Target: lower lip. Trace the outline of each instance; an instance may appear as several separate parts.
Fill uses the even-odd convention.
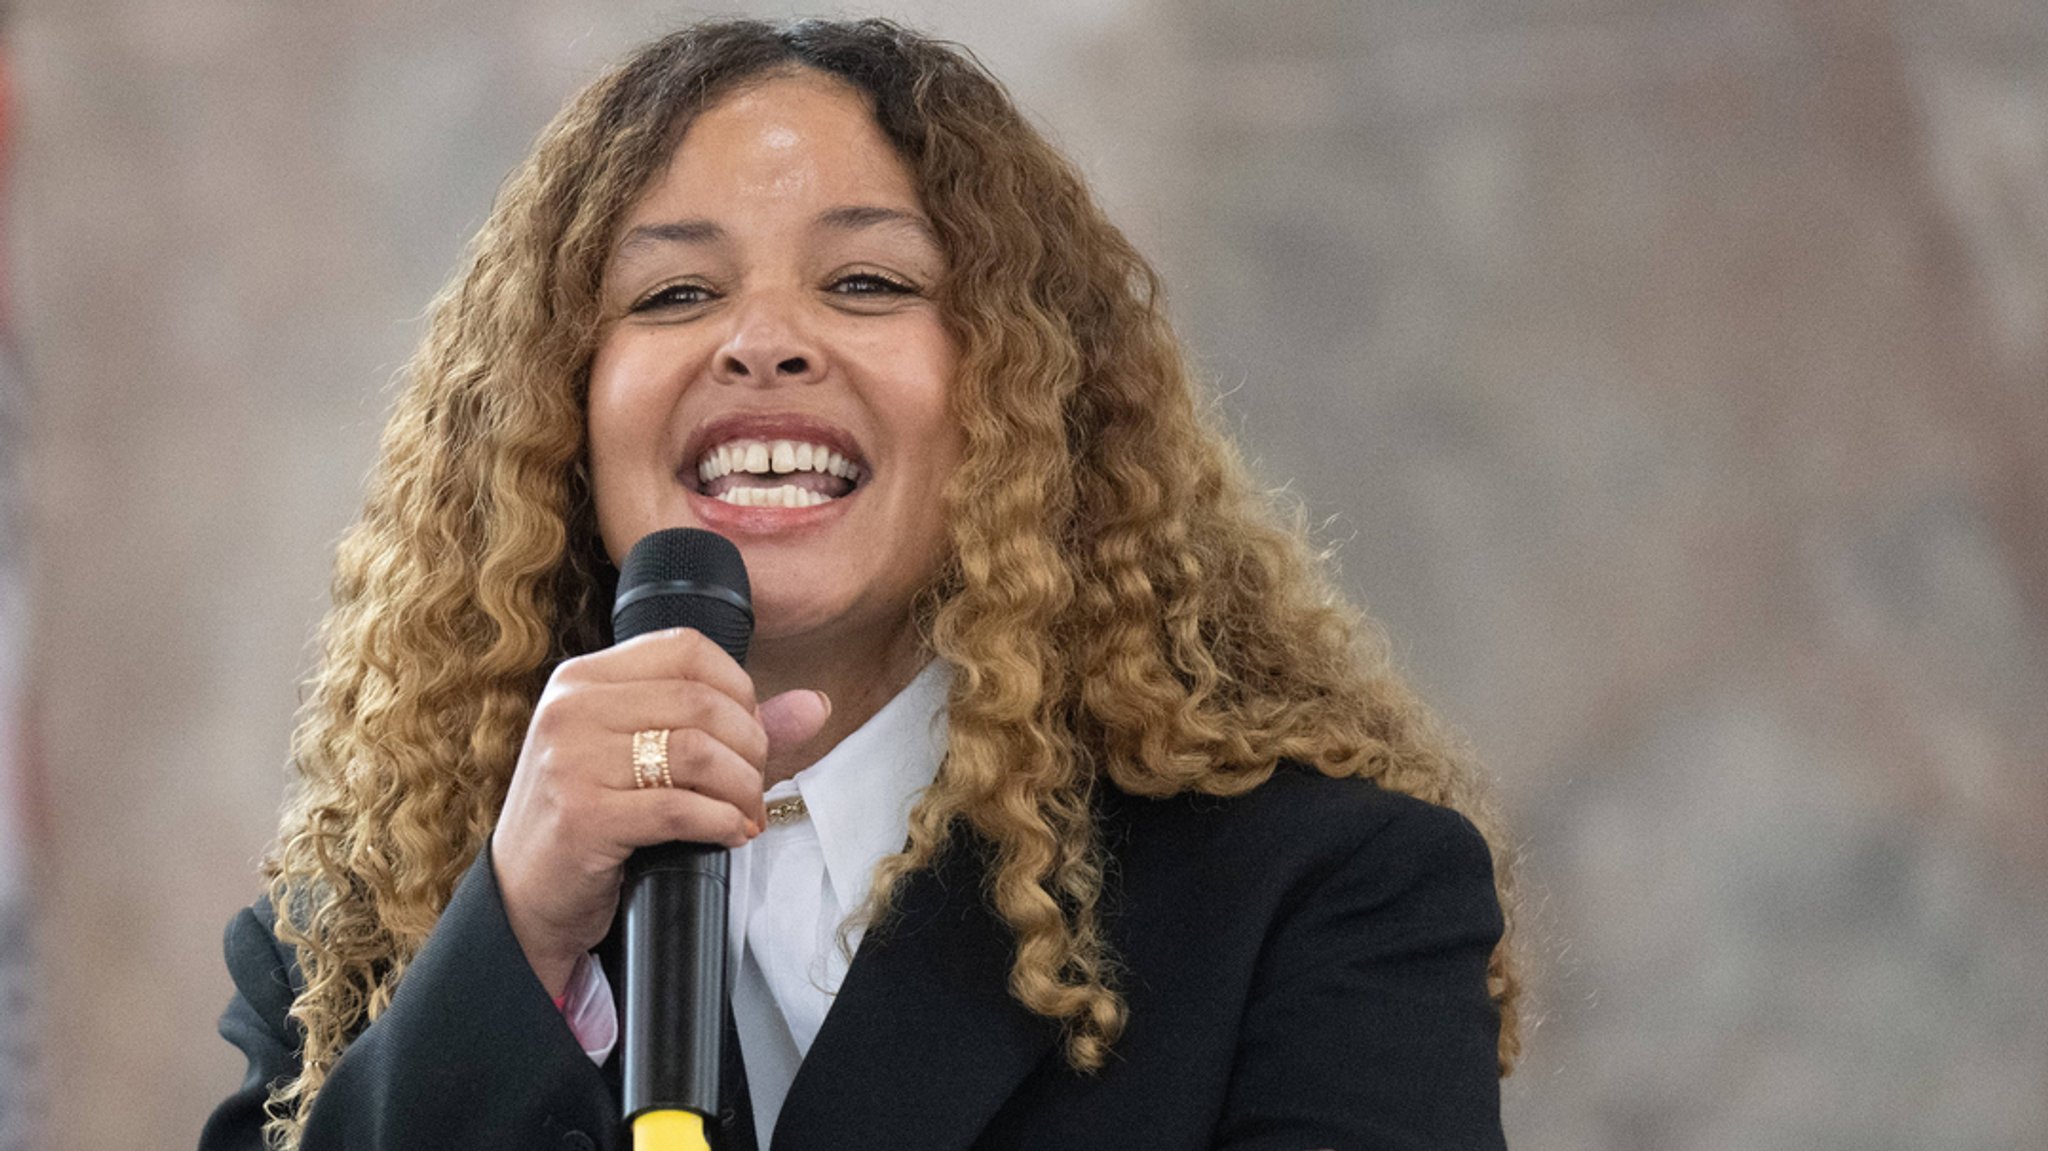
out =
[[[755,536],[778,535],[820,527],[845,514],[847,505],[859,495],[859,488],[845,495],[822,504],[799,508],[754,507],[736,505],[693,491],[688,493],[691,508],[701,523],[708,528],[730,535]]]

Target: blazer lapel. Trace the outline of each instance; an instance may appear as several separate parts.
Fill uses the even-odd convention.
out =
[[[733,1014],[727,1008],[721,1056],[721,1102],[718,1129],[719,1138],[714,1141],[717,1151],[758,1151],[759,1145],[755,1130],[749,1090]]]
[[[982,901],[982,868],[963,828],[937,865],[910,877],[899,892],[894,917],[866,933],[819,1034],[801,1065],[770,1140],[771,1151],[829,1148],[839,1151],[899,1151],[906,1147],[943,1151],[968,1148],[1022,1079],[1045,1057],[1059,1035],[1055,1025],[1026,1011],[1007,992],[1014,947],[1010,931]]]

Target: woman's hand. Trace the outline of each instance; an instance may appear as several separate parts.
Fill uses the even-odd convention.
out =
[[[677,840],[738,847],[765,825],[762,772],[770,745],[796,744],[815,736],[829,714],[829,702],[818,692],[798,690],[756,703],[752,681],[730,656],[693,629],[652,633],[563,663],[554,671],[536,707],[492,841],[493,863],[507,916],[528,960],[551,996],[563,994],[576,961],[604,937],[617,909],[623,862],[638,847]],[[636,788],[632,763],[633,733],[651,729],[669,729],[668,759],[674,787]]]

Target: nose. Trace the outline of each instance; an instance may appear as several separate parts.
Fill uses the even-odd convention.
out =
[[[807,382],[820,376],[824,367],[821,350],[803,324],[800,303],[788,294],[778,293],[745,301],[734,311],[732,326],[722,346],[717,350],[714,371],[723,382],[761,386]]]

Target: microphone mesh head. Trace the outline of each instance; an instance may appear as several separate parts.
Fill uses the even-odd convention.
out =
[[[676,627],[693,627],[712,639],[737,660],[744,661],[753,623],[750,611],[707,589],[719,588],[750,603],[750,584],[740,552],[730,541],[714,533],[694,528],[670,528],[651,533],[634,545],[620,569],[617,595],[622,602],[640,588],[686,581],[700,590],[676,589],[636,598],[622,609],[615,606],[613,624],[615,643],[652,631]]]
[[[736,546],[717,533],[695,528],[669,528],[650,533],[635,544],[620,569],[619,593],[647,583],[683,580],[729,588],[750,599],[750,586],[744,562]]]

